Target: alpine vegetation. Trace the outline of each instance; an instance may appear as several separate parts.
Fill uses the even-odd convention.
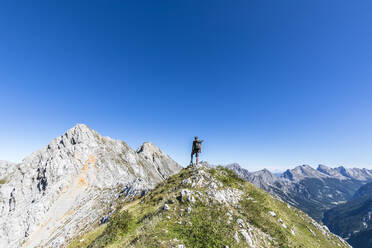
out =
[[[119,204],[111,219],[107,223],[99,225],[78,237],[69,246],[70,248],[83,247],[139,247],[179,247],[205,248],[210,247],[298,247],[350,247],[344,240],[333,234],[324,226],[319,224],[305,213],[275,198],[263,190],[240,178],[231,170],[221,167],[212,168],[201,164],[187,167],[159,184],[152,190],[142,197],[138,197],[132,201]]]

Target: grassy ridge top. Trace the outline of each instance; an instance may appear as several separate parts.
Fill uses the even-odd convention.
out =
[[[112,217],[108,223],[97,227],[77,238],[70,244],[69,248],[82,247],[168,247],[268,247],[349,247],[346,242],[329,232],[327,228],[320,225],[302,212],[274,198],[264,191],[241,179],[231,171],[222,167],[212,169],[202,166],[198,167],[188,167],[161,183],[144,197],[121,205]]]

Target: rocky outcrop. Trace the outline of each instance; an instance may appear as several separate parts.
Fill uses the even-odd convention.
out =
[[[0,160],[0,185],[5,184],[9,181],[12,175],[16,172],[17,168],[15,163],[10,162],[2,160]]]
[[[298,182],[307,178],[312,178],[321,179],[326,178],[329,176],[315,169],[308,165],[300,165],[302,166],[298,166],[293,169],[289,170],[286,170],[281,177],[292,181]]]
[[[249,247],[253,248],[286,247],[330,247],[350,247],[344,240],[333,234],[324,226],[319,224],[301,211],[283,202],[276,199],[266,192],[243,180],[230,170],[219,166],[212,168],[203,164],[186,167],[179,173],[159,184],[154,190],[150,190],[146,196],[134,202],[124,202],[113,215],[106,226],[86,233],[71,243],[71,248],[126,247],[157,247],[161,248],[178,247]],[[133,224],[132,228],[125,228],[131,219]],[[127,214],[127,218],[122,218],[122,214]]]
[[[92,224],[97,222],[115,206],[115,200],[122,194],[134,195],[143,193],[152,188],[159,182],[180,170],[181,166],[151,143],[145,143],[136,151],[131,148],[124,142],[101,136],[96,132],[85,125],[78,124],[61,136],[55,139],[47,146],[25,158],[20,164],[0,163],[1,180],[0,189],[0,247],[62,247],[73,237],[90,228]]]

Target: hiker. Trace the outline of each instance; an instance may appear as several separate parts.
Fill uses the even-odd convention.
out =
[[[198,163],[199,157],[199,153],[201,153],[201,142],[202,144],[203,140],[198,140],[198,138],[199,137],[195,136],[192,147],[191,157],[191,161],[190,163],[192,166],[193,162],[193,156],[195,153],[196,157],[196,166]]]

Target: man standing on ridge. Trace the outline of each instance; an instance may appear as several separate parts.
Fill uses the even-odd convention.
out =
[[[203,140],[198,140],[198,138],[199,137],[195,136],[192,147],[191,157],[191,161],[190,163],[192,166],[193,162],[193,156],[195,153],[196,157],[196,166],[198,163],[199,157],[199,153],[201,153],[201,142],[202,144]]]

